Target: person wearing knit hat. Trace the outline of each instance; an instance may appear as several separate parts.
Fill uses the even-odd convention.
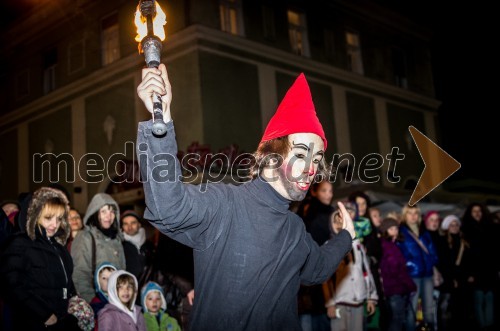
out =
[[[379,228],[380,233],[382,234],[386,232],[387,230],[393,226],[399,227],[399,225],[398,221],[392,218],[385,218],[382,222]]]
[[[447,215],[443,220],[441,227],[442,230],[447,231],[449,228],[452,222],[456,222],[459,228],[461,225],[461,223],[459,219],[456,215]]]
[[[127,210],[122,215],[120,221],[123,233],[123,247],[126,263],[126,270],[133,274],[139,281],[141,277],[147,270],[146,266],[150,266],[153,262],[152,259],[153,257],[154,245],[151,241],[147,239],[145,230],[142,226],[140,222],[141,217],[133,210]]]
[[[433,232],[431,231],[436,231],[439,229],[440,223],[440,217],[438,212],[433,210],[427,212],[424,217],[424,224],[427,230]]]
[[[143,286],[141,293],[141,302],[147,331],[182,331],[176,319],[170,316],[167,312],[167,306],[163,290],[161,286],[154,282],[148,282]]]
[[[202,330],[209,326],[211,330],[300,330],[297,306],[297,296],[300,283],[307,285],[321,284],[332,275],[336,267],[351,248],[351,242],[355,235],[352,220],[342,203],[338,204],[342,214],[343,230],[320,247],[306,232],[303,221],[289,209],[291,201],[301,201],[305,196],[317,173],[329,170],[323,157],[328,143],[316,113],[309,87],[304,73],[299,75],[284,97],[266,129],[255,153],[251,180],[242,185],[236,186],[211,182],[200,188],[180,182],[181,164],[175,157],[177,150],[174,127],[170,109],[172,90],[165,66],[161,64],[158,69],[143,68],[143,79],[136,91],[149,112],[153,113],[152,97],[156,93],[162,96],[163,116],[167,126],[167,134],[161,137],[153,135],[153,120],[139,123],[137,139],[138,155],[146,202],[144,218],[166,235],[194,249],[196,292],[191,321],[191,330]]]
[[[482,288],[485,277],[477,279],[478,275],[478,271],[473,264],[478,257],[475,253],[474,248],[465,238],[464,234],[461,229],[462,223],[456,215],[451,214],[445,217],[441,224],[446,252],[440,260],[440,264],[443,271],[444,281],[442,285],[439,289],[440,293],[440,321],[442,325],[449,326],[449,330],[458,330],[460,327],[469,323],[469,312],[474,309],[475,300],[471,300],[470,292],[473,287],[473,281],[478,281]],[[485,259],[486,263],[491,263],[495,258],[491,255]],[[490,330],[487,328],[479,328],[479,324],[477,330]],[[464,303],[469,301],[470,305],[464,305]],[[490,254],[494,254],[495,250],[490,251]],[[480,238],[485,241],[484,235]]]
[[[411,293],[416,292],[417,288],[415,283],[410,276],[406,264],[406,260],[397,243],[401,241],[402,237],[399,232],[399,224],[396,219],[387,217],[383,219],[379,228],[381,239],[382,252],[379,266],[382,279],[382,286],[384,293],[386,304],[390,318],[387,319],[387,330],[403,330],[406,317],[406,313],[409,309]]]

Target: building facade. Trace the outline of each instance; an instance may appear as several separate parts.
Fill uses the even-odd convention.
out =
[[[424,166],[408,131],[408,126],[413,125],[434,141],[438,140],[437,111],[439,104],[434,95],[430,50],[430,32],[387,8],[380,7],[372,1],[323,1],[172,0],[159,1],[167,16],[166,39],[163,43],[162,62],[166,63],[173,88],[172,109],[179,149],[184,152],[197,143],[215,152],[237,145],[238,152],[251,152],[255,150],[266,125],[288,88],[300,72],[304,72],[309,82],[317,112],[329,140],[328,161],[334,160],[335,155],[352,154],[355,163],[351,165],[355,181],[361,163],[368,163],[372,154],[381,154],[383,163],[373,165],[369,174],[375,186],[401,189],[409,182],[417,180]],[[14,198],[20,193],[57,181],[69,190],[74,205],[83,211],[94,193],[108,191],[124,204],[143,197],[136,178],[129,183],[123,180],[123,172],[137,173],[133,166],[137,122],[150,118],[136,94],[136,88],[140,81],[144,58],[138,53],[133,18],[137,3],[132,1],[62,0],[40,4],[10,27],[2,36],[2,51],[6,65],[1,73],[0,104],[0,134],[1,148],[0,171],[0,200]],[[386,157],[395,146],[403,156],[395,172],[399,178],[386,177],[390,166]],[[335,185],[343,186],[341,176]]]

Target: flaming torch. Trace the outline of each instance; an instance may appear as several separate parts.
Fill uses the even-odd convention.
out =
[[[162,42],[165,38],[165,34],[163,26],[166,24],[166,16],[156,0],[140,0],[135,16],[134,22],[137,27],[137,35],[135,39],[138,43],[139,52],[144,54],[146,64],[148,68],[158,68],[160,62],[162,46]],[[153,98],[153,115],[154,119],[153,126],[153,133],[157,136],[162,136],[167,132],[167,127],[163,119],[162,101],[160,94],[154,93]]]

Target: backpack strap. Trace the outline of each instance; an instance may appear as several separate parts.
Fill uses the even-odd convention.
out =
[[[463,240],[460,241],[460,246],[458,255],[456,259],[455,264],[456,266],[460,266],[464,251],[464,247],[465,245]]]
[[[428,255],[430,254],[428,249],[427,248],[423,243],[417,236],[416,234],[411,231],[411,229],[409,229],[408,233],[409,233],[411,237],[415,240],[422,250]]]
[[[91,231],[89,231],[91,237],[92,245],[92,275],[96,274],[95,273],[96,267],[96,243],[95,238]]]

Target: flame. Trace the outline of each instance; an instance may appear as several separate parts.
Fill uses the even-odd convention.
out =
[[[162,42],[166,38],[164,29],[163,27],[166,23],[166,16],[159,4],[158,1],[155,1],[156,7],[156,15],[153,21],[153,27],[154,35],[158,37]],[[146,18],[141,15],[139,4],[136,11],[134,22],[137,28],[137,35],[134,41],[141,42],[143,38],[147,35],[147,29]]]

